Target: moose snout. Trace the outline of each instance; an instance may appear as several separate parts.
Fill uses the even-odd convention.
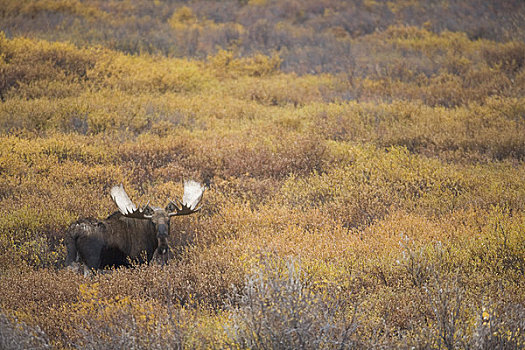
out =
[[[159,224],[157,227],[157,237],[160,238],[165,238],[167,237],[169,233],[168,228],[166,224]]]

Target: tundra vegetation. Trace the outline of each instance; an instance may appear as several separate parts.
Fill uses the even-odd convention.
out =
[[[524,1],[244,0],[208,1],[122,1],[2,0],[0,10],[0,348],[8,348],[266,348],[327,348],[516,349],[525,347],[525,6]],[[81,217],[103,219],[116,209],[108,194],[113,185],[122,183],[136,204],[182,196],[182,178],[192,178],[209,185],[200,213],[172,219],[168,243],[173,257],[167,266],[138,265],[88,277],[65,269],[65,229]]]

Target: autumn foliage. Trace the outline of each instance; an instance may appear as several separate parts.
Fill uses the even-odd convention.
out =
[[[516,349],[525,347],[525,6],[522,1],[276,1],[272,0],[186,1],[2,1],[0,18],[0,348],[156,348],[327,348]],[[168,266],[136,266],[86,277],[64,269],[64,232],[71,222],[82,217],[104,218],[116,210],[108,195],[110,187],[121,182],[135,202],[161,205],[182,194],[182,179],[193,178],[208,185],[200,214],[171,220],[170,245],[175,257]]]

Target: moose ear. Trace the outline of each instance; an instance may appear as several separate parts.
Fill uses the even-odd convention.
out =
[[[154,213],[154,209],[148,205],[146,205],[143,209],[144,214],[147,216],[152,216]]]
[[[177,208],[175,204],[171,201],[170,202],[165,208],[165,211],[168,213],[174,212],[176,209]]]

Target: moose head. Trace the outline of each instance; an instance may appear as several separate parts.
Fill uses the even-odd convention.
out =
[[[192,180],[184,182],[184,191],[182,201],[178,200],[176,203],[170,199],[168,204],[165,208],[150,206],[149,202],[141,208],[136,206],[129,198],[122,185],[113,187],[110,192],[111,197],[119,209],[122,215],[129,218],[148,220],[152,222],[155,227],[157,239],[159,240],[159,244],[166,239],[169,234],[169,226],[170,218],[174,216],[187,215],[198,212],[201,208],[196,206],[201,202],[205,187],[199,183]]]

